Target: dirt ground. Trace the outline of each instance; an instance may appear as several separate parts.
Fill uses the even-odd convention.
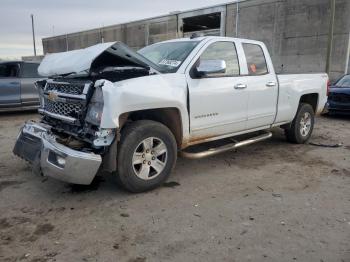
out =
[[[38,118],[35,113],[0,114],[0,261],[127,261],[131,262],[158,261],[350,261],[350,118],[318,117],[312,142],[331,144],[344,143],[341,148],[329,148],[310,145],[294,145],[286,143],[281,130],[275,129],[273,139],[228,153],[202,160],[179,159],[175,170],[164,187],[145,194],[130,194],[117,187],[113,175],[105,174],[88,187],[73,186],[32,174],[29,164],[12,155],[12,149],[19,129],[25,120]]]

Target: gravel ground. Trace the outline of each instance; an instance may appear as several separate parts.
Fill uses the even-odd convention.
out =
[[[88,187],[68,185],[52,179],[47,179],[33,174],[29,165],[12,154],[12,149],[19,129],[25,120],[38,118],[35,113],[0,114],[0,261],[171,261],[350,261],[350,118],[318,117],[312,142],[334,144],[341,142],[345,145],[339,148],[328,148],[309,145],[294,145],[286,143],[281,130],[275,129],[273,139],[204,160],[193,160],[179,159],[175,170],[166,184],[161,188],[145,194],[130,194],[117,187],[113,175],[104,174]]]

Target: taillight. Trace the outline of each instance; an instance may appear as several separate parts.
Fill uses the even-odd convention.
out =
[[[331,83],[329,79],[328,78],[327,85],[327,96],[329,96]]]

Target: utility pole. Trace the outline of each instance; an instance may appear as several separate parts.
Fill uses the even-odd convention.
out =
[[[332,55],[333,43],[334,33],[334,29],[335,11],[335,1],[337,0],[330,0],[331,7],[330,12],[330,17],[329,30],[328,41],[327,52],[326,71],[328,75],[329,75],[331,71]]]
[[[32,29],[33,41],[34,55],[35,57],[36,55],[36,50],[35,37],[34,22],[34,16],[35,15],[31,14]]]
[[[236,16],[235,25],[236,37],[238,37],[238,33],[239,27],[238,22],[239,24],[239,1],[237,1],[236,4]]]

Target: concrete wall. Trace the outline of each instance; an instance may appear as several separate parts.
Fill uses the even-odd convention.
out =
[[[325,72],[329,29],[330,11],[330,0],[253,0],[245,2],[239,4],[239,12],[238,37],[260,40],[266,43],[271,54],[277,72],[286,73],[321,72]],[[344,73],[345,71],[349,47],[350,17],[350,0],[336,0],[336,13],[331,77],[335,78]],[[230,4],[227,8],[227,23],[226,28],[228,36],[236,36],[236,22],[237,8],[236,4]]]
[[[149,44],[182,36],[181,27],[182,17],[189,13],[207,13],[213,10],[222,10],[224,27],[223,35],[254,39],[265,42],[271,54],[277,72],[284,73],[298,73],[325,72],[330,14],[330,0],[248,0],[238,3],[238,25],[236,25],[237,11],[237,3],[231,3],[210,8],[197,10],[134,22],[55,37],[43,39],[44,53],[60,52],[82,48],[103,42],[118,41],[124,42],[135,50]],[[350,0],[336,0],[336,14],[334,38],[332,67],[331,78],[334,79],[345,72],[349,56],[350,36]]]
[[[125,43],[130,47],[137,50],[149,44],[158,42],[170,39],[177,38],[177,15],[170,15],[168,16],[145,20],[118,25],[114,25],[102,28],[53,37],[42,39],[44,51],[44,54],[48,53],[63,52],[69,50],[79,49],[94,45],[103,42],[121,41]]]

